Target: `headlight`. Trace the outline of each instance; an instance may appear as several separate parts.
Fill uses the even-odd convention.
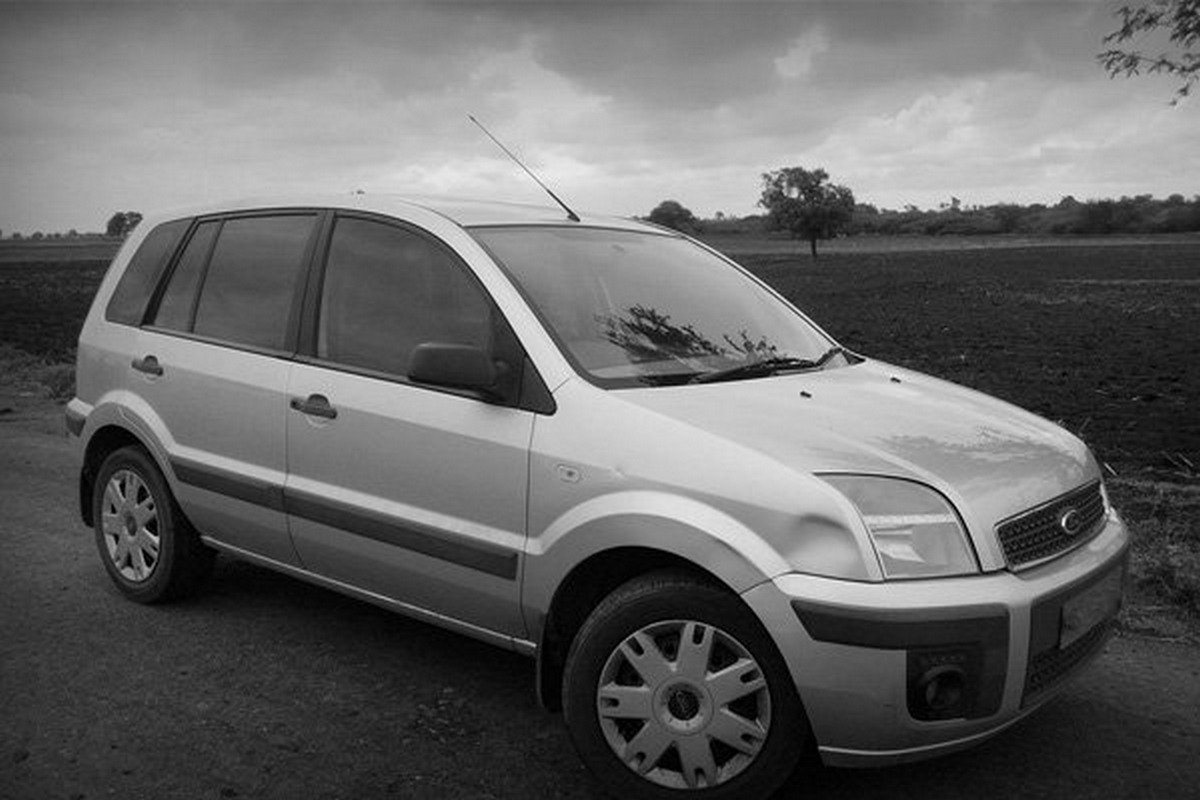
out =
[[[857,509],[868,531],[886,578],[914,578],[951,576],[975,573],[978,569],[972,548],[955,510],[939,493],[921,484],[899,479],[845,475],[821,475],[822,479],[847,497]]]

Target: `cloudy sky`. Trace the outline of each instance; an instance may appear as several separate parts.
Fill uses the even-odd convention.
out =
[[[1115,28],[1114,4],[1101,2],[759,2],[633,3],[604,2],[123,4],[0,3],[0,231],[98,230],[118,208],[144,211],[216,199],[294,190],[429,193],[541,202],[543,196],[466,118],[473,112],[566,199],[584,209],[643,215],[664,198],[675,198],[702,216],[753,213],[763,171],[785,166],[823,167],[859,199],[882,207],[935,206],[955,195],[966,203],[1045,202],[1139,194],[1200,194],[1200,97],[1171,108],[1174,81],[1160,77],[1110,80],[1095,61],[1104,34]]]

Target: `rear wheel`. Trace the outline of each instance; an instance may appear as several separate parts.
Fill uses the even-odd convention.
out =
[[[675,798],[765,798],[788,778],[807,744],[807,725],[788,670],[754,614],[731,593],[682,573],[654,573],[622,585],[596,607],[575,638],[566,662],[563,696],[565,718],[578,754],[611,793],[624,797]]]
[[[123,594],[138,602],[153,603],[182,597],[194,591],[211,571],[215,553],[203,544],[178,507],[160,471],[143,449],[132,446],[113,451],[100,466],[93,489],[93,519],[98,550],[108,573]]]

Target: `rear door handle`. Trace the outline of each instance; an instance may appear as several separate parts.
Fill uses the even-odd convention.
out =
[[[304,414],[329,419],[335,419],[338,411],[332,406],[324,395],[312,394],[306,399],[295,397],[290,400],[290,407]]]
[[[133,369],[148,375],[156,376],[160,376],[165,372],[154,355],[148,355],[142,358],[133,360],[131,365]]]

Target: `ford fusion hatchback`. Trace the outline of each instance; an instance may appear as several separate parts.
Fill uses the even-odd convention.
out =
[[[471,202],[422,202],[359,195],[233,204],[147,218],[123,246],[96,295],[79,340],[76,393],[65,420],[80,448],[79,504],[111,580],[130,599],[150,604],[196,590],[221,552],[534,657],[539,702],[561,713],[581,759],[610,792],[629,797],[751,798],[768,795],[816,752],[826,764],[864,766],[904,762],[960,749],[1004,728],[1044,703],[1102,649],[1119,604],[1129,536],[1108,500],[1096,461],[1079,439],[1005,402],[846,350],[776,292],[718,253],[676,232],[620,218],[564,216],[560,209]]]

